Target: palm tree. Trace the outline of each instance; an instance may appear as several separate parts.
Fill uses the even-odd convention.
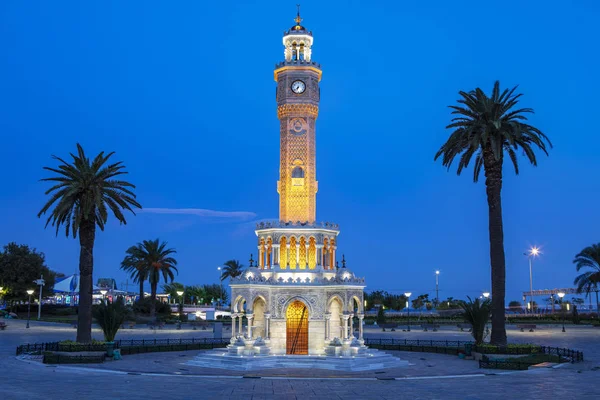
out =
[[[227,278],[234,278],[241,275],[243,272],[244,266],[237,260],[229,260],[224,263],[221,276],[221,282]]]
[[[137,246],[130,246],[126,251],[126,255],[124,259],[121,263],[121,269],[129,273],[134,282],[139,283],[139,301],[142,301],[144,298],[144,283],[148,276],[148,271],[145,266],[144,262],[143,255],[139,253]]]
[[[600,243],[586,247],[577,255],[573,261],[578,272],[583,269],[589,269],[576,277],[573,283],[577,285],[577,292],[580,293],[584,292],[589,296],[592,291],[596,291],[596,297],[597,309],[600,305],[598,299],[598,287],[600,283]]]
[[[129,210],[135,215],[132,207],[142,208],[132,190],[135,186],[131,183],[114,178],[126,173],[122,162],[106,163],[114,153],[105,154],[101,152],[91,161],[85,154],[81,145],[77,144],[77,155],[71,154],[72,160],[71,164],[56,156],[51,156],[60,163],[59,168],[44,167],[45,170],[55,173],[57,175],[41,180],[57,183],[44,193],[52,196],[37,215],[41,217],[54,205],[46,223],[46,227],[50,224],[56,227],[56,234],[58,235],[60,227],[64,225],[67,238],[71,233],[75,239],[79,231],[80,252],[79,263],[80,282],[77,342],[91,342],[93,269],[93,251],[97,226],[103,231],[107,221],[109,209],[121,224],[127,223],[122,210]]]
[[[159,242],[159,238],[154,240],[145,240],[141,243],[137,244],[132,252],[139,261],[139,264],[142,265],[151,287],[151,316],[155,316],[157,287],[162,274],[164,282],[173,281],[174,275],[173,271],[178,272],[176,266],[178,261],[170,255],[176,253],[175,249],[166,248],[167,242]]]
[[[502,173],[505,152],[518,175],[517,151],[521,149],[530,163],[536,167],[537,163],[534,148],[539,148],[547,155],[547,147],[553,147],[548,138],[538,129],[525,123],[527,119],[525,115],[534,111],[530,108],[521,108],[515,109],[522,94],[513,94],[517,88],[501,91],[499,81],[496,81],[490,98],[479,88],[469,92],[460,91],[459,106],[450,106],[455,117],[446,129],[454,129],[448,140],[435,155],[435,160],[442,156],[442,164],[449,169],[455,158],[459,158],[457,170],[459,176],[475,155],[473,180],[477,183],[482,167],[485,172],[488,207],[491,274],[492,286],[492,327],[491,344],[506,344],[505,315],[505,263],[503,227],[501,201]]]

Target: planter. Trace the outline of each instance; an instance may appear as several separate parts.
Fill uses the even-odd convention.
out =
[[[466,343],[465,346],[465,352],[466,356],[471,356],[472,354],[472,350],[473,344],[469,343]]]
[[[106,355],[109,357],[113,357],[114,353],[115,343],[113,342],[106,342]]]

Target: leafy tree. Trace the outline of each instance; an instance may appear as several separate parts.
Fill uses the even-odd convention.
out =
[[[578,272],[585,271],[575,278],[574,283],[577,287],[577,293],[585,293],[589,296],[591,292],[595,292],[597,307],[600,306],[598,295],[600,280],[600,243],[597,243],[585,248],[575,256],[574,263]]]
[[[67,238],[71,234],[75,238],[79,232],[80,252],[79,262],[80,282],[77,338],[78,342],[91,342],[93,269],[94,260],[93,253],[97,226],[102,231],[107,223],[109,209],[121,224],[125,224],[126,220],[122,210],[128,210],[135,214],[132,207],[141,208],[132,190],[135,185],[115,178],[126,173],[121,162],[106,164],[114,153],[105,154],[101,152],[91,161],[85,154],[81,145],[77,144],[77,155],[71,154],[72,164],[56,156],[52,157],[60,163],[59,168],[43,167],[56,175],[41,180],[56,183],[44,193],[52,196],[38,214],[38,218],[45,214],[54,206],[46,222],[46,227],[50,224],[56,227],[56,235],[58,235],[60,227],[64,226]]]
[[[140,253],[137,246],[131,246],[126,251],[126,255],[121,264],[120,268],[129,273],[131,278],[137,283],[139,284],[139,301],[144,300],[144,283],[148,276],[148,270],[144,264],[143,253]]]
[[[210,303],[212,299],[212,301],[217,301],[217,299],[221,298],[221,303],[225,305],[228,299],[228,294],[226,290],[221,291],[221,286],[218,284],[206,284],[202,286],[205,297],[204,298],[204,303]]]
[[[472,325],[472,335],[476,345],[482,344],[485,337],[484,334],[485,327],[490,318],[491,303],[490,299],[481,300],[477,298],[474,301],[468,296],[468,302],[461,302],[461,307],[464,311],[463,315],[466,321]]]
[[[164,293],[168,294],[176,303],[180,303],[180,297],[177,292],[180,291],[184,292],[184,302],[185,302],[187,295],[188,287],[186,287],[182,284],[178,282],[173,282],[165,284],[162,287]]]
[[[55,281],[56,273],[50,270],[45,264],[45,255],[37,250],[26,245],[20,245],[12,242],[3,247],[3,251],[0,254],[0,284],[3,288],[2,292],[3,294],[2,298],[8,302],[27,299],[29,295],[25,292],[29,289],[34,289],[38,295],[39,288],[33,281],[39,279],[43,273],[45,284],[42,289],[42,296],[44,297],[53,294],[53,288]]]
[[[421,295],[420,295],[412,301],[412,305],[413,309],[420,309],[424,307],[429,301],[428,297],[430,296],[427,294],[423,294]]]
[[[469,92],[460,91],[459,106],[450,106],[453,115],[457,115],[447,127],[454,130],[447,141],[435,155],[435,160],[441,157],[443,165],[449,169],[455,159],[459,158],[457,171],[459,175],[469,164],[474,157],[474,181],[477,182],[483,167],[485,173],[487,198],[489,213],[489,232],[492,285],[492,330],[491,343],[497,345],[506,344],[505,315],[505,287],[506,279],[503,223],[502,218],[501,195],[504,156],[506,154],[512,163],[517,174],[519,173],[517,155],[520,149],[532,165],[537,165],[535,147],[547,154],[547,148],[552,146],[546,135],[533,126],[526,124],[527,118],[525,114],[534,113],[531,108],[515,109],[522,94],[515,94],[516,87],[510,90],[500,91],[500,83],[496,81],[490,98],[479,88]]]
[[[237,260],[229,260],[224,263],[220,280],[222,281],[228,278],[234,278],[241,275],[243,272],[244,266]]]
[[[508,307],[512,310],[521,310],[522,306],[522,304],[518,301],[510,301]]]
[[[176,267],[177,261],[171,256],[177,252],[170,248],[166,248],[167,243],[156,239],[154,240],[145,240],[141,243],[137,243],[132,253],[143,267],[146,272],[151,288],[151,308],[150,313],[153,318],[156,313],[156,300],[157,288],[162,275],[164,282],[173,281],[174,277],[174,271],[178,272]]]

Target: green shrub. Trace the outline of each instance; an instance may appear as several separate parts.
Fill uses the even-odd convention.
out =
[[[385,312],[383,306],[381,306],[378,311],[377,318],[377,324],[380,325],[385,323],[386,321]]]
[[[150,314],[151,302],[150,296],[143,299],[143,300],[135,302],[133,306],[133,312],[136,314]],[[163,303],[157,300],[156,303],[156,315],[170,315],[172,312],[170,304]]]
[[[93,315],[103,332],[105,340],[108,342],[113,342],[116,335],[129,313],[121,297],[117,301],[112,303],[107,300],[98,305],[94,306],[92,310]]]
[[[472,300],[468,296],[469,302],[461,302],[461,307],[464,311],[463,316],[466,322],[470,323],[472,326],[472,334],[476,345],[480,345],[483,341],[485,337],[484,333],[485,327],[490,318],[491,304],[491,299],[486,299],[482,301],[479,299]]]

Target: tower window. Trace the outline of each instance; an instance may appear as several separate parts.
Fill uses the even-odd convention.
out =
[[[303,186],[304,184],[304,171],[302,167],[296,166],[292,171],[292,186]]]
[[[301,167],[297,166],[292,171],[292,178],[304,178],[304,171]]]

